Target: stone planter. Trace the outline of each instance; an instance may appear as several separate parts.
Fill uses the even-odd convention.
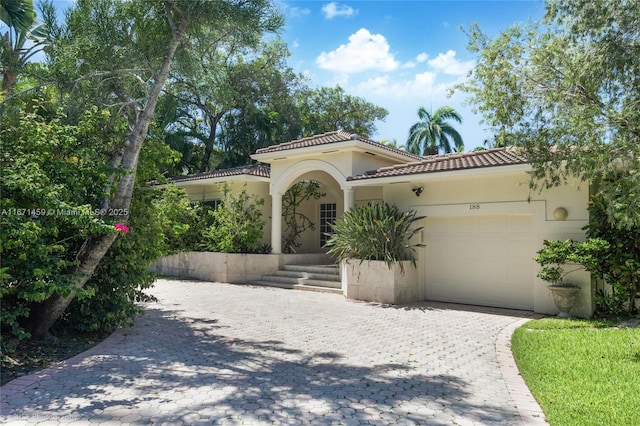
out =
[[[560,317],[570,317],[570,311],[573,307],[576,301],[576,297],[580,288],[575,286],[559,286],[553,285],[548,287],[552,294],[553,301],[556,306],[561,312],[557,315]]]
[[[390,270],[384,261],[361,261],[357,259],[349,259],[341,261],[341,272],[343,293],[346,298],[358,300],[390,304],[398,304],[414,302],[418,301],[418,273],[416,268],[408,261],[403,262],[404,275],[401,271],[399,264],[394,264]]]

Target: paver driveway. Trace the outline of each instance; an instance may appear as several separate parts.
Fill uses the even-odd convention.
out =
[[[495,347],[499,333],[521,322],[516,311],[469,311],[450,305],[422,303],[399,308],[346,300],[339,295],[203,282],[159,280],[152,292],[160,301],[146,305],[146,314],[137,320],[134,328],[120,330],[96,348],[54,367],[2,387],[2,423],[53,425],[58,424],[311,424],[315,425],[400,424],[449,425],[527,424],[536,417],[521,416],[516,406],[521,395],[508,386],[498,364],[496,352],[505,356],[505,338]]]

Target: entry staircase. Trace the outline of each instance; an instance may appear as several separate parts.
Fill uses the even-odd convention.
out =
[[[337,265],[284,265],[283,268],[277,271],[273,274],[262,276],[260,280],[252,282],[257,285],[320,292],[342,294],[340,273]]]

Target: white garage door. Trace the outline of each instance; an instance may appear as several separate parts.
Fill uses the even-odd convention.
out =
[[[427,217],[426,224],[425,296],[428,300],[432,300],[521,309],[533,310],[533,279],[535,275],[535,262],[531,259],[535,254],[532,243],[532,228],[533,224],[531,215],[508,215],[502,216],[439,217]]]

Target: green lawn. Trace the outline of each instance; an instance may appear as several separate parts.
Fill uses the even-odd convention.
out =
[[[545,413],[547,420],[554,426],[576,425],[582,426],[593,425],[640,426],[640,329],[617,329],[605,321],[590,321],[547,318],[528,322],[515,332],[512,341],[512,350],[522,376]]]

